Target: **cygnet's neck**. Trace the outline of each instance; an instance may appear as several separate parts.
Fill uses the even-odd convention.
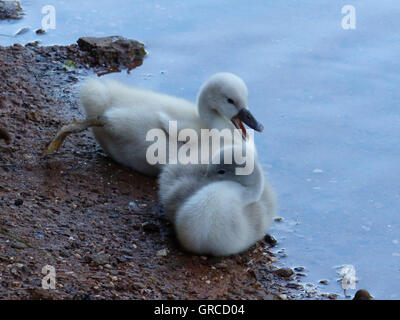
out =
[[[211,129],[216,128],[214,129],[222,130],[227,128],[233,130],[234,128],[230,121],[221,115],[218,111],[213,108],[212,104],[212,95],[207,89],[203,89],[200,93],[198,98],[197,105],[199,117],[204,124],[205,124],[207,128]]]
[[[257,161],[255,161],[254,166],[254,172],[252,173],[252,177],[254,180],[252,184],[248,186],[243,186],[244,188],[242,198],[244,199],[243,203],[246,205],[253,203],[259,200],[260,200],[261,197],[264,190],[264,175],[262,170],[261,167]]]

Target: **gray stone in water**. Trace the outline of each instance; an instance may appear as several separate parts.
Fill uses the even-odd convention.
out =
[[[79,38],[77,42],[80,49],[89,53],[93,60],[91,64],[115,68],[122,66],[128,68],[129,70],[141,65],[146,52],[143,44],[135,40],[127,39],[120,36],[111,36],[107,37],[85,37]]]
[[[294,273],[294,271],[290,268],[281,268],[277,270],[274,273],[278,276],[284,278],[286,278],[291,277]]]
[[[16,20],[17,19],[21,19],[23,14],[22,11],[21,5],[20,5],[19,1],[2,1],[0,0],[0,20],[12,19]]]

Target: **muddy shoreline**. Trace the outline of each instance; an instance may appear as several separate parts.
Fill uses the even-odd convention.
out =
[[[103,153],[89,131],[68,137],[58,154],[43,155],[44,148],[61,126],[71,122],[73,117],[83,119],[77,98],[77,89],[80,83],[96,69],[86,51],[82,51],[77,45],[40,47],[36,44],[16,45],[9,47],[0,47],[0,127],[8,131],[12,141],[0,140],[0,299],[321,299],[313,287],[300,284],[301,275],[295,273],[286,278],[276,271],[274,264],[277,258],[270,252],[266,243],[262,241],[243,254],[223,259],[194,256],[183,252],[176,241],[171,226],[157,200],[157,180],[132,171],[117,164]],[[42,268],[46,265],[54,266],[56,273],[56,290],[41,290]]]

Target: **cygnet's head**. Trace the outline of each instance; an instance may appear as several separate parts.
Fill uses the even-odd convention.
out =
[[[247,133],[243,123],[255,130],[261,132],[263,131],[263,126],[253,116],[248,109],[248,90],[243,80],[239,77],[231,73],[223,72],[214,75],[204,84],[200,90],[198,99],[200,104],[203,104],[215,111],[221,116],[232,122],[236,129],[240,130],[244,138],[247,138]]]
[[[239,145],[230,145],[220,149],[220,151],[213,156],[211,162],[207,167],[206,177],[217,180],[229,180],[237,182],[246,187],[253,188],[263,184],[263,176],[257,163],[256,162],[257,155],[255,149],[249,145],[237,146]]]

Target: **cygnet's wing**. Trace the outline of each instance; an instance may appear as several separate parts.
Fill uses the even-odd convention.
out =
[[[164,166],[159,178],[159,184],[160,186],[159,191],[160,199],[171,221],[174,221],[175,214],[179,207],[184,203],[187,198],[208,182],[205,176],[207,168],[207,165],[198,165],[190,164],[186,165],[178,164],[170,164]]]
[[[275,192],[269,184],[266,176],[264,173],[264,189],[259,201],[248,205],[244,211],[251,226],[254,231],[254,241],[257,241],[263,237],[264,237],[273,221],[275,215],[276,207],[276,199]]]

